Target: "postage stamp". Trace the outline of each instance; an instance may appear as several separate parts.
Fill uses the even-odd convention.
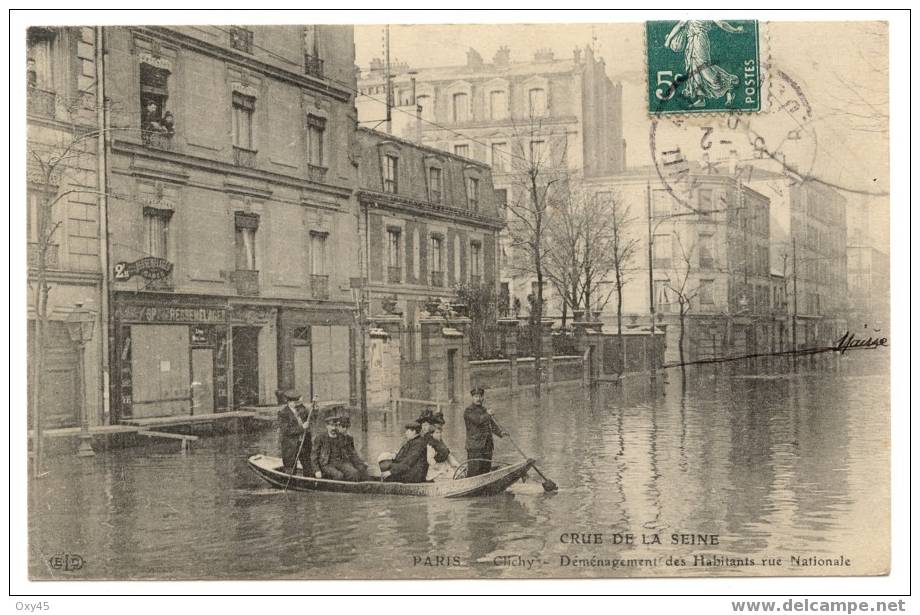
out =
[[[671,113],[740,111],[759,111],[761,106],[758,21],[713,21],[685,20],[681,21],[646,21],[646,46],[649,112],[658,114]]]

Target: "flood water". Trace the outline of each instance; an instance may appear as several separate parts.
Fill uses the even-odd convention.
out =
[[[579,388],[556,389],[539,403],[526,394],[514,399],[493,394],[485,400],[501,423],[561,490],[547,495],[533,479],[503,495],[462,500],[282,492],[271,489],[246,467],[247,456],[261,452],[277,454],[275,430],[201,438],[186,456],[173,443],[107,452],[87,461],[67,456],[47,459],[49,474],[40,480],[30,515],[31,578],[132,579],[253,578],[447,578],[636,576],[738,574],[852,574],[855,568],[887,567],[889,468],[889,390],[887,376],[845,372],[805,372],[752,377],[711,371],[671,372],[655,397],[645,382],[618,388],[601,387],[591,399]],[[371,413],[366,438],[360,429],[352,430],[367,460],[399,447],[403,421],[415,417],[419,409],[406,409],[397,417]],[[463,459],[462,407],[447,409],[446,441]],[[850,558],[852,567],[790,566],[791,557]],[[52,570],[48,558],[60,553],[79,554],[85,562],[79,571]],[[672,534],[717,535],[718,544],[671,545]],[[690,565],[694,556],[756,559],[755,568],[727,559],[717,565]],[[496,458],[511,461],[518,456],[509,442],[496,440]],[[570,544],[569,534],[601,534],[602,544]],[[779,568],[759,566],[769,556],[784,559]],[[617,535],[633,534],[633,544],[613,544]],[[663,544],[641,545],[642,536],[658,536]],[[591,557],[610,560],[606,565],[590,566]]]

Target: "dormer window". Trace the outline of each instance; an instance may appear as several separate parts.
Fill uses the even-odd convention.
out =
[[[442,199],[442,169],[437,167],[429,167],[428,172],[428,177],[429,199],[431,203],[441,203]]]
[[[383,182],[384,192],[395,194],[398,192],[398,166],[399,160],[397,156],[389,154],[385,156],[384,167],[384,180]]]
[[[466,184],[467,201],[470,209],[475,211],[479,209],[479,179],[474,177],[467,177]]]

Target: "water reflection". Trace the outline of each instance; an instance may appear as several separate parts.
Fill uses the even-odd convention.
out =
[[[660,534],[666,544],[672,533],[719,534],[719,546],[679,546],[681,554],[776,555],[798,553],[868,557],[888,542],[888,407],[886,377],[848,378],[846,373],[798,373],[763,377],[689,369],[684,379],[675,374],[660,380],[658,394],[650,397],[647,381],[600,386],[589,395],[577,388],[559,389],[539,400],[528,395],[487,397],[487,402],[518,443],[562,489],[555,495],[544,494],[537,479],[500,496],[459,501],[352,495],[284,493],[266,487],[245,465],[247,455],[278,449],[274,431],[203,438],[191,455],[178,455],[169,447],[111,451],[88,461],[53,457],[31,505],[31,575],[40,579],[61,576],[46,565],[51,554],[81,553],[88,562],[76,578],[394,578],[675,574],[707,574],[707,569],[559,569],[559,556],[653,557],[674,552],[670,545],[657,550],[642,544],[593,546],[561,544],[560,535],[569,532]],[[367,431],[353,430],[359,450],[369,461],[401,444],[400,423],[417,416],[417,409],[403,409],[396,415],[372,414]],[[447,441],[463,456],[462,406],[446,407]],[[540,560],[533,569],[495,565],[505,555]],[[519,456],[509,442],[496,442],[496,458],[511,462]],[[872,543],[853,552],[855,538]]]

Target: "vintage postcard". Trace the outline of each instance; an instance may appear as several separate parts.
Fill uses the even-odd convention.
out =
[[[369,24],[227,23],[217,12],[208,25],[34,24],[12,35],[25,54],[26,173],[12,180],[26,187],[27,301],[28,363],[28,561],[15,562],[33,580],[509,579],[872,576],[891,572],[889,198],[889,30],[887,21],[637,20],[631,23]]]

